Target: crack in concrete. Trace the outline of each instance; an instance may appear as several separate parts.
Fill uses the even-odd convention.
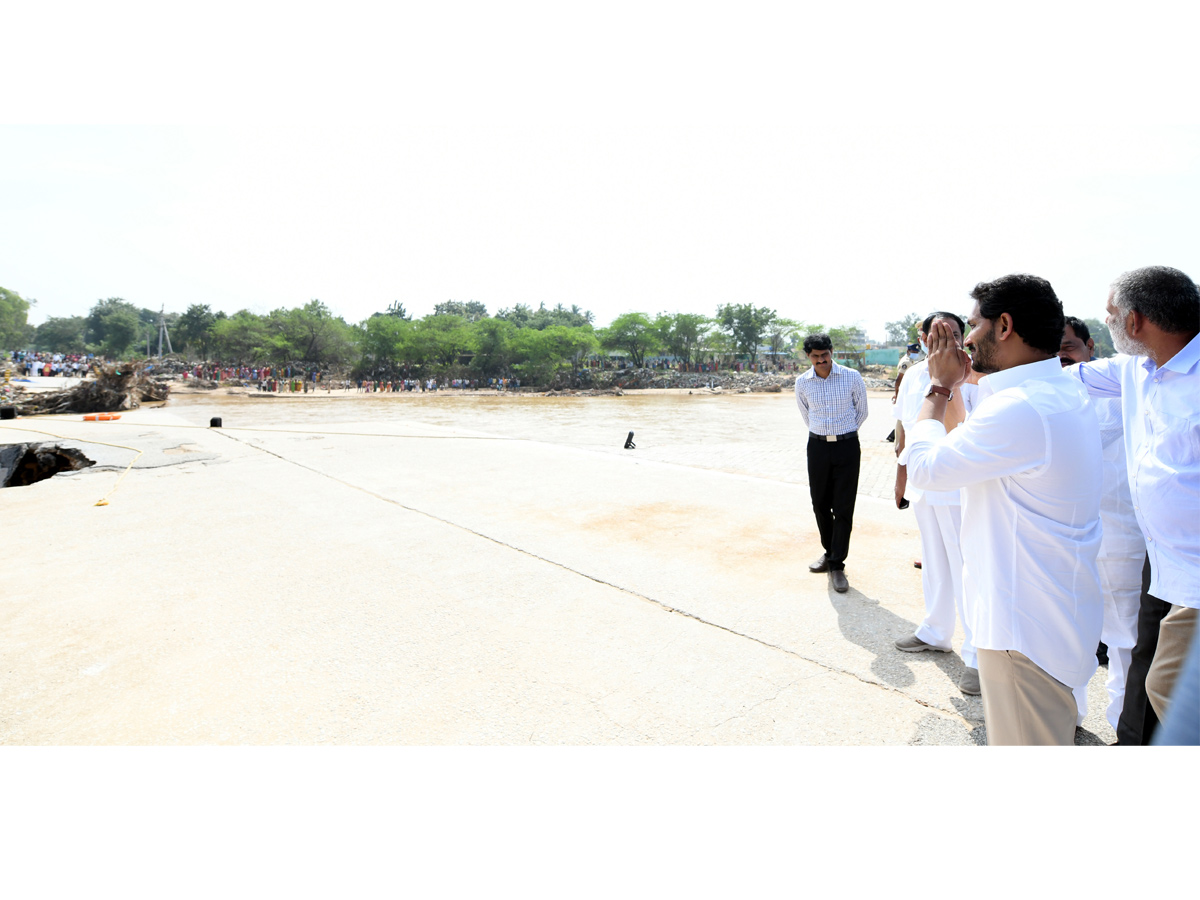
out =
[[[671,605],[665,602],[574,568],[456,522],[404,503],[287,457],[263,447],[248,443],[222,430],[222,436],[269,455],[317,475],[405,510],[431,519],[604,586],[611,588],[654,605],[667,612],[681,616],[812,664],[826,671],[850,677],[863,684],[896,694],[923,707],[959,720],[970,728],[970,721],[956,711],[922,699],[893,686],[862,676],[851,670],[809,657],[791,649],[742,632]]]
[[[723,721],[713,726],[711,730],[716,730],[735,720],[748,717],[754,710],[763,705],[777,700],[784,691],[796,686],[804,678],[790,682],[781,687],[771,697],[766,697],[747,708],[742,712],[730,717]]]

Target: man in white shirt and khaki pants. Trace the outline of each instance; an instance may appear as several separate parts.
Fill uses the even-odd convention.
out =
[[[1200,290],[1190,277],[1176,268],[1152,266],[1123,273],[1111,286],[1107,304],[1107,323],[1116,349],[1125,356],[1081,364],[1073,370],[1093,397],[1119,397],[1122,410],[1129,486],[1135,513],[1146,543],[1147,557],[1136,644],[1133,650],[1124,705],[1117,730],[1119,744],[1150,744],[1155,727],[1164,715],[1200,616]]]
[[[929,338],[929,389],[908,439],[907,480],[921,490],[962,490],[962,525],[964,617],[969,621],[976,648],[989,745],[1073,745],[1078,710],[1073,691],[1085,688],[1097,666],[1095,651],[1101,635],[1103,608],[1096,560],[1101,538],[1099,491],[1103,460],[1098,423],[1082,384],[1064,371],[1057,357],[1064,326],[1063,308],[1048,281],[1022,273],[979,284],[970,292],[975,301],[964,353],[945,322],[935,322]],[[972,416],[947,435],[944,425],[948,401],[973,368],[982,374]]]

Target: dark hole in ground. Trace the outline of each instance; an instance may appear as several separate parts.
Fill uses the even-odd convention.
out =
[[[52,444],[16,444],[0,448],[0,487],[27,486],[49,478],[60,472],[78,470],[95,465],[94,461],[85,456],[81,451]]]

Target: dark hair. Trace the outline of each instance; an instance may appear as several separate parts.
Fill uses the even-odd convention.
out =
[[[1113,304],[1126,315],[1131,311],[1137,311],[1152,323],[1168,333],[1193,335],[1200,331],[1200,291],[1192,280],[1180,270],[1163,266],[1151,266],[1127,272],[1119,276],[1112,284]]]
[[[936,311],[929,314],[924,320],[921,327],[921,333],[928,334],[934,320],[942,318],[952,319],[957,323],[961,333],[962,331],[965,335],[965,324],[962,318],[953,313],[945,311]]]
[[[1064,333],[1067,326],[1071,327],[1075,335],[1085,344],[1090,338],[1090,330],[1086,323],[1074,316],[1066,316],[1064,320]]]
[[[978,302],[980,316],[993,321],[1007,312],[1012,319],[1014,332],[1030,347],[1054,356],[1061,344],[1064,327],[1064,317],[1062,305],[1049,282],[1039,277],[1027,274],[1010,274],[993,281],[978,283],[969,295]]]
[[[832,342],[830,336],[825,333],[814,333],[805,337],[803,344],[803,351],[805,356],[814,350],[828,350],[832,351]]]

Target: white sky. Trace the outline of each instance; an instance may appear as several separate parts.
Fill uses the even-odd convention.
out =
[[[445,299],[481,301],[491,312],[518,303],[575,304],[595,312],[600,325],[627,310],[713,312],[721,302],[751,302],[808,322],[858,324],[881,338],[884,321],[940,307],[967,313],[973,283],[1020,270],[1049,278],[1070,314],[1102,317],[1108,283],[1121,271],[1148,264],[1173,265],[1199,278],[1200,140],[1194,38],[1177,5],[1080,4],[1010,4],[967,14],[964,4],[849,4],[809,13],[792,4],[425,4],[417,6],[212,4],[182,14],[159,4],[55,5],[52,11],[6,11],[0,110],[0,124],[0,285],[37,300],[30,321],[82,313],[105,296],[181,312],[191,303],[262,312],[319,298],[349,321],[360,321],[397,299],[418,316]]]

